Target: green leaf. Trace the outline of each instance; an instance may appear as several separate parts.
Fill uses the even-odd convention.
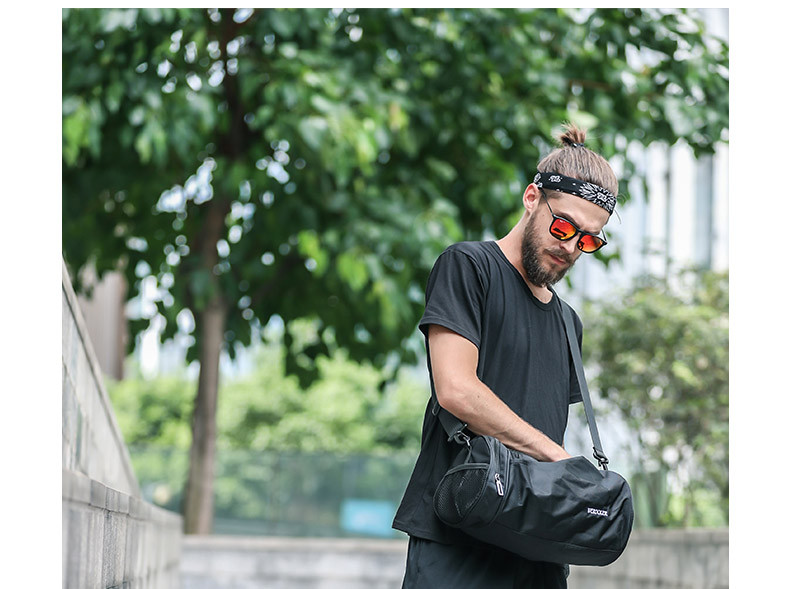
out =
[[[312,230],[304,230],[299,233],[298,249],[301,254],[308,259],[313,260],[315,265],[314,272],[319,277],[327,271],[329,257],[328,254],[321,244],[318,234]]]
[[[337,270],[340,277],[354,292],[360,292],[368,282],[369,277],[366,264],[358,251],[348,251],[340,254],[337,259]]]
[[[325,136],[328,129],[328,125],[326,119],[316,116],[303,118],[298,124],[299,132],[301,137],[309,147],[316,151],[320,151]]]

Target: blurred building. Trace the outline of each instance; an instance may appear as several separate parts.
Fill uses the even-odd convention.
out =
[[[620,213],[612,217],[605,230],[610,242],[620,251],[621,259],[606,267],[602,264],[581,263],[574,267],[571,277],[573,288],[558,284],[558,292],[576,303],[580,298],[595,299],[606,297],[628,287],[638,276],[672,277],[677,271],[692,268],[725,272],[729,267],[729,225],[728,146],[718,146],[715,154],[695,159],[690,149],[684,145],[672,146],[654,145],[647,148],[630,149],[628,156],[647,178],[647,193],[638,181],[620,189],[630,197],[627,205],[618,208]]]
[[[90,296],[82,295],[77,297],[98,362],[102,372],[106,376],[116,380],[123,378],[128,338],[128,329],[125,310],[127,291],[126,281],[120,273],[115,272],[106,274],[100,282],[91,268],[86,268],[82,274],[83,282],[92,288]]]

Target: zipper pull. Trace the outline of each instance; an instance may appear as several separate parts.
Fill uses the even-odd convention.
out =
[[[501,480],[499,473],[495,473],[495,482],[497,489],[498,495],[500,496],[504,496],[504,486]]]

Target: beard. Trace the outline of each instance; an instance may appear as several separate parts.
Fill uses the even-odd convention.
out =
[[[554,284],[562,279],[576,261],[564,251],[560,249],[545,248],[545,252],[569,264],[562,269],[553,270],[542,265],[540,259],[539,240],[537,236],[537,228],[534,222],[534,216],[528,222],[523,234],[521,248],[521,260],[528,280],[533,284],[539,287],[547,287]]]

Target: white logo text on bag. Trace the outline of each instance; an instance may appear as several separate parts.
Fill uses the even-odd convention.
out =
[[[606,510],[597,509],[589,507],[587,509],[587,513],[591,515],[594,515],[607,517],[608,515],[608,511]]]

